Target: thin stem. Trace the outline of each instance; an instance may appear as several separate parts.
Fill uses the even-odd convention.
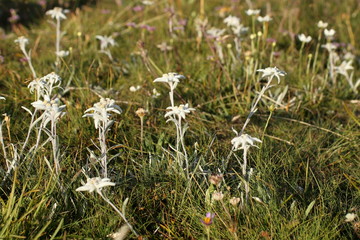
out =
[[[129,228],[133,233],[136,237],[140,237],[139,236],[135,230],[134,230],[132,226],[125,217],[123,213],[107,198],[103,196],[103,195],[99,190],[98,193],[103,199],[104,200],[118,213],[125,222]]]
[[[61,19],[57,18],[56,31],[56,60],[55,64],[57,68],[60,64],[60,58],[58,54],[59,54],[60,50],[60,40],[61,36],[59,35],[61,35],[60,26],[60,20]]]

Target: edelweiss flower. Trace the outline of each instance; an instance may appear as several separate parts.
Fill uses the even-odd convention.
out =
[[[180,106],[168,107],[167,109],[172,111],[170,111],[165,114],[165,118],[166,117],[173,115],[176,115],[181,118],[185,119],[186,115],[187,114],[191,112],[191,111],[195,111],[196,109],[188,107],[188,104],[183,105],[182,103]]]
[[[337,48],[338,47],[334,44],[330,43],[325,43],[327,44],[320,46],[323,48],[324,48],[329,52],[331,52]]]
[[[62,58],[63,58],[69,55],[69,51],[66,51],[62,50],[58,52],[56,52],[56,55]]]
[[[257,15],[260,13],[260,9],[249,9],[245,11],[248,16],[252,16]]]
[[[168,45],[167,44],[166,42],[162,42],[162,43],[157,45],[157,49],[158,48],[162,51],[164,52],[169,51],[173,49],[173,47]]]
[[[174,90],[179,82],[180,82],[180,79],[184,79],[186,78],[182,75],[176,73],[170,72],[172,73],[163,74],[163,76],[155,79],[154,82],[159,82],[168,83],[172,91],[173,90]]]
[[[239,18],[235,16],[229,15],[228,17],[224,19],[224,23],[229,27],[236,27],[240,25],[240,20]]]
[[[268,67],[264,69],[259,69],[256,71],[261,72],[264,74],[261,77],[261,78],[268,77],[271,79],[274,77],[276,77],[278,79],[278,83],[280,83],[280,76],[285,76],[286,74],[286,72],[280,70],[276,67]]]
[[[355,220],[357,216],[355,213],[347,213],[345,217],[345,222],[351,222]]]
[[[210,38],[214,38],[215,40],[219,40],[226,30],[227,29],[210,28],[212,29],[207,30],[207,33]]]
[[[310,36],[306,36],[303,34],[299,34],[301,35],[298,35],[299,40],[304,43],[309,43],[312,39],[312,37]]]
[[[31,104],[35,109],[40,110],[50,110],[52,107],[52,105],[56,104],[58,105],[60,101],[58,98],[56,98],[53,100],[52,101],[48,95],[46,95],[45,94],[43,102],[42,100],[38,100],[34,102],[31,103]]]
[[[335,67],[335,71],[340,74],[348,78],[348,72],[346,71],[351,70],[353,70],[354,69],[352,65],[352,60],[348,60],[350,61],[343,61],[339,66]]]
[[[68,11],[69,10],[64,10],[60,7],[55,7],[51,10],[48,10],[46,13],[46,15],[50,15],[51,17],[52,18],[57,20],[66,19],[66,17],[64,13],[67,13]]]
[[[97,192],[97,193],[101,194],[101,189],[104,187],[111,186],[115,186],[115,183],[112,182],[111,183],[109,178],[105,178],[101,179],[100,177],[96,177],[92,178],[88,178],[86,184],[82,186],[77,188],[76,191],[87,191],[91,193],[92,192],[96,190]]]
[[[108,112],[113,112],[119,114],[121,114],[122,110],[119,106],[115,104],[115,100],[107,98],[106,99],[102,98],[101,97],[100,102],[94,104],[94,106],[90,108],[85,111],[86,114],[83,115],[83,117],[92,117],[94,120],[94,124],[96,129],[98,129],[100,125],[100,121],[106,124],[108,123],[109,117],[112,115]],[[88,112],[92,111],[92,113],[88,113]]]
[[[59,119],[63,117],[63,116],[67,113],[63,111],[66,107],[66,105],[62,105],[60,106],[56,103],[50,105],[52,106],[46,110],[48,111],[45,112],[46,121],[45,119],[44,124],[46,126],[48,122],[55,122]]]
[[[115,40],[110,36],[106,36],[96,35],[96,39],[100,40],[100,49],[103,50],[107,49],[109,45],[112,46],[116,45]]]
[[[29,40],[25,37],[23,36],[21,36],[17,38],[14,42],[19,44],[19,46],[22,51],[22,52],[26,52],[25,47],[27,43],[28,45]]]
[[[219,192],[214,192],[212,195],[212,199],[215,201],[219,201],[223,199],[224,195],[221,191]]]
[[[257,19],[257,21],[262,22],[269,22],[273,19],[268,15],[267,15],[263,17],[262,16],[258,16]]]
[[[329,29],[325,29],[324,32],[324,33],[327,38],[331,38],[335,35],[336,31],[333,29],[327,30]]]
[[[325,29],[328,25],[328,23],[324,22],[321,20],[317,23],[318,28],[322,28]]]
[[[242,149],[244,150],[250,148],[248,147],[253,146],[257,147],[254,142],[262,142],[260,139],[253,137],[247,134],[243,134],[239,136],[232,139],[231,142],[233,146],[232,150],[235,151]]]

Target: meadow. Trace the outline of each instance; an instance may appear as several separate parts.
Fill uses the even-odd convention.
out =
[[[78,7],[65,0],[58,5],[51,1],[29,1],[42,13],[34,21],[26,23],[20,9],[10,9],[5,29],[0,29],[0,119],[0,239],[304,239],[360,239],[360,73],[359,40],[360,8],[357,0],[332,1],[238,0],[158,0],[150,1],[104,0]]]

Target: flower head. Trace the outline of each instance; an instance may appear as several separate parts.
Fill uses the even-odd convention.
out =
[[[59,57],[63,58],[69,55],[69,51],[61,50],[58,52],[56,52],[56,55]]]
[[[299,40],[304,43],[309,43],[312,39],[312,37],[310,36],[306,36],[303,34],[299,34],[301,35],[298,35]]]
[[[190,113],[191,111],[195,111],[195,109],[194,108],[190,108],[189,109],[188,104],[183,105],[182,103],[181,105],[172,107],[168,107],[167,109],[172,111],[167,112],[165,115],[165,117],[168,117],[172,115],[176,115],[180,118],[186,119],[185,118],[186,114]]]
[[[186,78],[182,75],[176,73],[170,72],[172,73],[163,74],[163,76],[155,79],[154,82],[159,82],[168,83],[172,91],[173,90],[174,90],[179,82],[180,82],[180,79],[184,79]]]
[[[260,9],[249,9],[244,12],[249,16],[254,16],[260,14]]]
[[[212,195],[212,199],[215,201],[219,201],[223,199],[224,195],[221,191],[219,192],[214,192]]]
[[[236,27],[240,25],[240,20],[239,18],[235,16],[230,15],[224,19],[224,23],[229,27]]]
[[[166,42],[162,42],[162,43],[157,45],[157,49],[158,48],[162,51],[164,52],[169,51],[170,51],[174,48],[173,47],[169,45],[168,46]]]
[[[97,192],[97,193],[101,194],[101,189],[104,187],[111,186],[115,186],[115,183],[112,182],[111,183],[109,178],[105,178],[96,177],[92,178],[88,178],[87,180],[87,183],[82,186],[77,188],[76,191],[87,191],[91,193],[92,192],[96,190]]]
[[[65,13],[69,12],[67,11],[69,10],[64,10],[60,7],[55,7],[52,9],[47,11],[46,14],[46,15],[50,15],[51,17],[52,18],[57,20],[66,19]]]
[[[336,31],[333,29],[327,30],[329,29],[325,29],[324,31],[325,37],[330,39],[333,38],[334,34],[335,36]]]
[[[92,117],[94,120],[94,124],[96,129],[100,128],[101,127],[105,129],[109,126],[105,126],[109,123],[109,117],[111,116],[110,112],[113,112],[117,114],[121,114],[122,110],[119,106],[115,104],[115,100],[107,98],[101,98],[99,102],[94,104],[94,106],[86,110],[84,115],[82,116],[85,117]],[[102,123],[105,125],[100,126],[100,123]],[[92,112],[93,113],[88,113],[88,112]]]
[[[229,201],[230,204],[234,206],[235,206],[239,203],[241,199],[240,198],[232,197]]]
[[[317,24],[318,28],[324,29],[327,28],[328,24],[327,22],[323,22],[321,19]]]
[[[110,46],[108,45],[112,46],[116,45],[116,43],[114,39],[110,36],[106,36],[96,35],[96,39],[100,40],[100,48],[101,50],[105,50]]]
[[[336,72],[348,78],[348,72],[349,70],[353,70],[354,69],[352,65],[352,60],[348,60],[350,61],[344,61],[338,66],[334,68]]]
[[[274,77],[276,77],[278,79],[278,83],[280,83],[280,76],[285,76],[286,74],[286,72],[280,70],[276,67],[268,67],[264,69],[260,69],[256,70],[263,73],[261,77],[261,78],[268,77],[271,79]]]
[[[19,44],[19,46],[23,53],[24,52],[26,53],[25,47],[27,43],[28,45],[29,40],[25,37],[23,36],[21,36],[17,38],[14,42]]]
[[[219,186],[221,183],[223,179],[223,174],[212,174],[209,178],[209,182],[214,185]]]
[[[269,22],[273,19],[268,15],[267,15],[263,17],[262,16],[258,16],[257,19],[257,21],[262,22]]]
[[[217,41],[221,39],[221,36],[225,33],[226,29],[210,28],[212,29],[207,30],[207,32],[206,32],[209,38],[211,38],[217,40]]]
[[[354,213],[347,213],[345,216],[345,222],[350,222],[354,221],[357,217],[358,216]]]
[[[231,140],[232,146],[233,144],[232,150],[235,151],[239,150],[241,149],[246,150],[250,147],[253,146],[257,147],[255,144],[255,142],[257,142],[261,143],[262,141],[259,139],[251,136],[247,134],[241,134],[241,135],[236,137]]]
[[[215,216],[215,214],[213,213],[208,212],[204,218],[200,220],[205,226],[209,226],[213,223],[213,219]]]

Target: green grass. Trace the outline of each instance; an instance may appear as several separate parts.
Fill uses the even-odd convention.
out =
[[[4,182],[6,163],[1,150],[0,221],[0,239],[104,239],[125,223],[98,195],[75,191],[86,179],[80,169],[90,162],[88,149],[97,151],[92,142],[98,142],[92,119],[82,118],[83,112],[100,99],[96,93],[114,99],[123,110],[108,134],[108,147],[119,145],[109,152],[109,156],[120,154],[109,163],[109,178],[117,185],[102,191],[120,210],[127,197],[126,216],[137,232],[145,239],[207,239],[206,229],[200,221],[208,211],[216,214],[210,229],[210,239],[357,239],[352,224],[344,222],[346,213],[353,212],[360,214],[359,95],[352,91],[343,77],[338,75],[335,87],[328,78],[327,65],[328,53],[320,47],[315,72],[306,73],[306,60],[309,53],[315,54],[318,30],[316,24],[320,19],[329,23],[329,27],[337,30],[334,41],[355,44],[346,48],[357,56],[360,16],[355,0],[347,0],[341,4],[330,1],[269,1],[257,1],[254,7],[261,8],[263,17],[270,5],[273,20],[269,24],[268,37],[278,39],[274,50],[281,55],[273,59],[273,65],[289,73],[271,91],[288,85],[289,89],[284,99],[285,105],[295,96],[295,105],[275,110],[269,119],[271,101],[261,101],[245,132],[252,136],[264,139],[258,148],[251,148],[249,152],[249,168],[255,169],[250,184],[250,197],[259,197],[263,203],[251,199],[243,209],[229,204],[230,197],[241,197],[241,169],[237,160],[243,159],[241,149],[230,157],[228,167],[223,167],[231,150],[232,129],[241,130],[254,100],[263,85],[257,72],[246,72],[249,66],[254,70],[270,66],[271,44],[265,43],[263,48],[259,47],[246,58],[247,51],[251,51],[251,40],[247,34],[242,41],[242,54],[234,61],[229,52],[235,52],[231,35],[223,43],[225,63],[221,65],[212,51],[212,41],[204,39],[197,43],[194,23],[199,14],[199,1],[159,1],[140,12],[129,10],[136,4],[125,0],[123,6],[118,6],[112,1],[101,1],[97,6],[87,7],[67,15],[68,19],[62,22],[62,31],[67,31],[60,42],[64,50],[71,48],[70,55],[64,59],[57,73],[63,78],[63,88],[69,83],[71,90],[62,95],[61,100],[66,106],[66,115],[59,121],[58,128],[61,157],[61,174],[56,178],[44,161],[45,157],[53,164],[50,142],[39,149],[34,156],[21,155],[16,168]],[[20,106],[30,108],[35,96],[30,94],[27,87],[32,78],[28,65],[19,61],[23,54],[13,40],[22,34],[30,39],[26,49],[32,49],[32,61],[38,75],[43,76],[55,70],[55,29],[45,18],[29,28],[18,27],[0,41],[0,48],[4,61],[0,66],[0,95],[6,97],[6,101],[1,101],[2,112],[10,117],[8,134],[7,123],[3,121],[2,130],[8,153],[13,157],[12,144],[19,148],[25,139],[31,117]],[[176,132],[172,122],[166,124],[165,109],[170,105],[167,86],[153,82],[161,73],[177,72],[187,77],[175,89],[175,105],[188,103],[197,110],[187,116],[186,121],[189,125],[185,138],[190,165],[190,180],[184,177],[174,158],[174,152],[169,146],[175,146]],[[220,6],[229,7],[225,16],[232,15],[240,17],[243,24],[251,27],[251,19],[244,14],[248,7],[244,2],[218,1],[205,1],[205,12],[209,26],[226,27],[218,13]],[[172,36],[168,31],[169,14],[163,10],[169,3],[174,3],[176,18],[188,19],[184,32],[178,31]],[[209,185],[208,176],[219,171],[224,174],[224,180],[219,188],[224,194],[223,202],[209,202],[209,193],[216,189]],[[113,62],[104,54],[98,52],[99,42],[94,36],[114,34],[117,45],[111,48]],[[301,33],[312,36],[313,40],[305,46],[300,69],[299,56],[300,44],[295,34]],[[149,111],[144,120],[144,139],[141,153],[140,120],[134,112],[141,107]],[[131,21],[157,27],[154,32],[130,28],[124,24]],[[155,46],[164,41],[174,48],[165,54]],[[101,167],[97,164],[91,164],[90,177],[97,177]],[[359,62],[354,60],[354,80],[359,78]],[[141,85],[139,92],[129,92],[129,86]],[[153,87],[162,94],[157,98],[151,98]],[[28,147],[35,144],[36,136],[33,130]],[[256,31],[262,31],[262,24],[256,23]],[[103,8],[112,10],[109,14],[101,13]],[[142,49],[146,51],[146,57],[141,56]],[[309,90],[310,82],[314,88]]]

